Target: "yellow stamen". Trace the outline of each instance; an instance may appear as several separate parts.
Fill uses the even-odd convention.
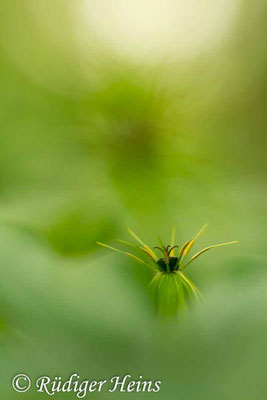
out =
[[[155,254],[152,249],[141,240],[131,229],[128,229],[128,231],[137,241],[138,242],[142,245],[143,249],[155,260],[157,260],[157,258]]]
[[[147,266],[154,271],[155,271],[155,268],[154,268],[138,257],[130,253],[126,252],[123,251],[112,247],[103,243],[99,242],[96,243],[104,247],[108,248],[112,250],[123,254],[133,259],[138,262],[143,264]]]
[[[176,230],[174,225],[172,229],[171,243],[171,247],[173,247],[175,243],[175,236]],[[174,256],[174,249],[172,249],[170,253],[170,256]]]
[[[187,255],[194,244],[197,238],[204,232],[208,225],[208,223],[206,223],[194,237],[192,240],[185,243],[180,251],[179,256],[180,254],[181,260],[180,260],[181,262],[186,255]]]
[[[213,248],[220,247],[227,245],[239,243],[239,241],[230,241],[232,242],[228,242],[215,245],[209,246],[203,249],[198,252],[183,266],[179,269],[181,270],[185,268],[193,261],[202,254],[207,251]]]

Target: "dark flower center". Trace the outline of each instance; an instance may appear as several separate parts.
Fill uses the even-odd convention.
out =
[[[168,257],[168,263],[170,272],[178,270],[179,266],[178,261],[178,257]],[[168,270],[166,262],[164,258],[160,258],[157,262],[160,267],[163,271],[167,272]]]

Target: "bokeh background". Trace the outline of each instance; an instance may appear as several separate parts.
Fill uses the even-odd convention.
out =
[[[147,398],[191,400],[266,400],[267,291],[266,246],[266,181],[267,5],[266,1],[159,0],[75,0],[2,0],[0,18],[0,118],[1,122],[0,157],[0,393],[5,400],[47,398],[32,389],[22,395],[12,390],[10,382],[15,373],[27,373],[33,380],[42,375],[67,377],[76,371],[83,379],[108,378],[118,374],[162,381],[160,393],[91,393],[90,398]],[[96,240],[115,245],[117,237],[128,240],[127,228],[130,227],[150,245],[155,245],[159,234],[167,242],[175,224],[179,243],[191,238],[206,221],[210,221],[209,232],[199,240],[198,249],[210,244],[239,239],[241,244],[208,252],[189,267],[188,274],[205,295],[206,303],[194,306],[179,322],[158,323],[148,288],[151,273],[129,259],[96,246]],[[55,398],[75,398],[74,394],[58,394]]]

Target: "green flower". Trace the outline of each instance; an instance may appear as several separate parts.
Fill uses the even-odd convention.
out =
[[[171,245],[165,246],[159,238],[159,246],[153,247],[163,253],[158,257],[152,249],[141,240],[132,230],[128,230],[132,237],[137,241],[138,245],[120,239],[119,242],[142,251],[147,256],[148,260],[147,262],[131,253],[120,250],[99,242],[96,242],[100,245],[123,254],[146,266],[153,271],[154,275],[151,281],[150,285],[153,289],[156,307],[160,315],[170,315],[177,314],[178,310],[186,305],[188,299],[202,300],[202,295],[196,286],[183,272],[195,259],[205,252],[213,248],[238,243],[238,241],[233,241],[214,245],[206,247],[195,254],[189,259],[185,260],[198,237],[203,233],[207,226],[206,223],[197,234],[192,239],[185,242],[179,250],[179,246],[175,244],[175,228],[172,232]]]

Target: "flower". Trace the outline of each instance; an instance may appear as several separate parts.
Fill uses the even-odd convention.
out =
[[[150,286],[154,289],[156,306],[158,310],[159,314],[175,314],[180,308],[186,304],[186,293],[190,299],[194,298],[198,300],[202,299],[202,295],[196,286],[182,271],[186,268],[203,253],[213,248],[219,247],[240,242],[234,241],[208,246],[199,251],[186,261],[185,259],[194,245],[197,239],[205,230],[208,224],[205,224],[200,230],[192,239],[185,242],[179,250],[179,246],[175,244],[175,229],[173,228],[172,233],[171,244],[166,246],[162,242],[159,238],[159,246],[153,247],[163,253],[159,258],[152,249],[146,244],[130,229],[128,229],[129,233],[136,241],[139,245],[123,240],[119,240],[120,243],[130,246],[142,251],[148,258],[148,262],[137,256],[131,253],[120,250],[100,242],[96,242],[100,245],[121,253],[148,267],[153,271],[154,275],[151,281]]]

